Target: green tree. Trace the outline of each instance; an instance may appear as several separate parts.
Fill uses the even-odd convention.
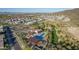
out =
[[[51,36],[51,42],[52,44],[56,44],[58,42],[58,38],[56,32],[55,26],[52,27]]]

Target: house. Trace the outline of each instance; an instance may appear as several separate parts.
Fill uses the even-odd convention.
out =
[[[3,26],[0,26],[0,32],[3,32]]]
[[[29,43],[32,47],[33,46],[41,47],[45,48],[48,42],[48,38],[46,33],[42,32],[43,33],[40,33],[36,35],[34,35],[34,36],[29,38]],[[33,47],[33,48],[34,48],[35,47]]]

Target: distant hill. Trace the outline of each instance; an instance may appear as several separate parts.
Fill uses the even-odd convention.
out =
[[[60,14],[62,14],[66,15],[71,18],[70,24],[71,23],[75,25],[78,25],[79,27],[79,8],[75,8],[77,9],[67,10],[64,11],[58,13]]]

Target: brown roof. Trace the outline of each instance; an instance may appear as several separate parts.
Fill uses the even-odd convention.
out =
[[[36,45],[41,45],[42,43],[42,42],[33,37],[30,38],[30,43]]]

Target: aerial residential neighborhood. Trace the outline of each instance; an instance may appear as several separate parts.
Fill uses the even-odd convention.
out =
[[[20,12],[22,13],[14,12],[16,13],[6,12],[6,13],[4,12],[0,13],[0,50],[78,50],[79,48],[79,36],[78,38],[79,32],[79,22],[78,20],[79,18],[77,13],[79,12],[79,9],[71,9],[67,10],[62,11],[64,10],[62,10],[58,12],[54,12],[53,14],[53,12],[49,13],[50,12],[46,13],[45,12],[43,13],[44,12],[38,13],[40,12],[36,13],[24,13]]]

